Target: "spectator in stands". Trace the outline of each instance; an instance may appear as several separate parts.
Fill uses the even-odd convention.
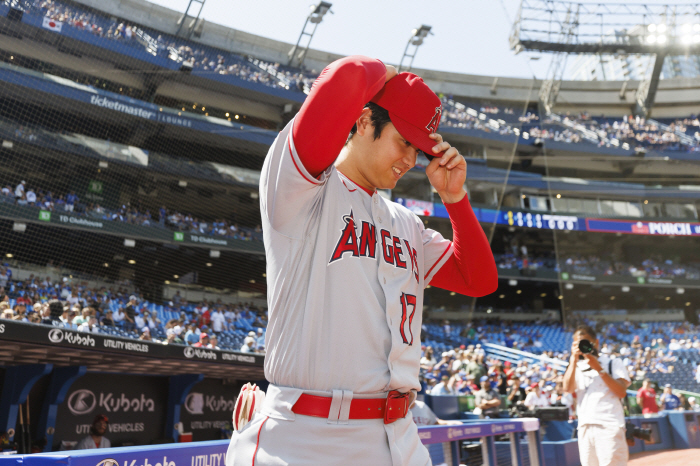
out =
[[[15,197],[15,198],[20,199],[24,197],[25,193],[26,181],[22,180],[16,187],[14,191]]]
[[[114,327],[116,324],[113,318],[113,311],[109,309],[105,311],[105,313],[101,320],[101,325],[105,326]]]
[[[74,212],[75,205],[77,204],[79,200],[77,196],[74,191],[71,191],[67,196],[66,194],[65,203],[65,211],[68,212]]]
[[[123,323],[126,317],[124,310],[120,307],[117,307],[115,312],[113,313],[112,317],[115,324],[120,326],[124,324]]]
[[[149,341],[153,340],[152,339],[149,326],[143,326],[145,327],[141,328],[141,333],[139,337],[139,340]]]
[[[443,375],[440,382],[435,385],[431,390],[430,395],[433,396],[443,396],[456,395],[453,389],[454,379],[451,379],[448,375]]]
[[[637,403],[642,409],[642,415],[649,416],[653,415],[659,411],[659,407],[656,401],[656,393],[654,389],[651,385],[651,380],[645,377],[641,388],[637,392]]]
[[[220,349],[218,345],[218,338],[216,334],[212,334],[206,347],[210,349],[215,349],[219,350]]]
[[[83,308],[80,314],[74,318],[72,322],[71,322],[74,326],[78,327],[82,324],[88,322],[91,313],[91,309],[86,307],[87,308]]]
[[[508,389],[507,398],[510,404],[515,405],[523,402],[526,398],[527,394],[525,390],[518,379],[512,378],[508,380]]]
[[[577,402],[579,450],[582,466],[591,466],[600,464],[611,465],[625,465],[628,459],[629,451],[626,441],[624,412],[620,400],[626,396],[626,390],[630,383],[629,375],[621,358],[612,359],[603,354],[596,356],[599,345],[596,332],[591,326],[579,325],[574,332],[569,363],[563,382],[565,391],[576,395]],[[588,340],[596,351],[584,355],[579,348],[579,343],[583,340]]]
[[[249,336],[245,338],[244,343],[240,350],[240,352],[246,353],[253,352],[254,352],[255,338]]]
[[[209,335],[206,333],[201,333],[200,336],[199,342],[196,343],[191,346],[206,348],[210,343]]]
[[[98,325],[97,319],[96,317],[92,315],[88,315],[86,321],[79,325],[77,330],[80,332],[95,332]]]
[[[533,410],[536,408],[540,408],[549,406],[549,399],[542,389],[544,384],[542,383],[534,383],[530,386],[530,390],[524,402],[524,404],[528,409]]]
[[[106,415],[101,414],[96,416],[91,426],[89,435],[78,442],[75,448],[77,450],[86,449],[111,448],[111,441],[104,436],[107,430],[107,426],[109,421]]]
[[[136,307],[138,303],[138,299],[135,295],[131,295],[128,303],[125,308],[124,327],[127,330],[133,330],[137,328],[135,323],[136,313]]]
[[[488,376],[482,376],[480,380],[481,388],[475,395],[475,408],[474,413],[479,414],[481,418],[499,418],[499,408],[501,404],[500,394],[492,388]]]
[[[217,334],[222,332],[226,327],[226,319],[220,307],[216,307],[211,315],[211,322],[212,330]]]
[[[681,402],[678,396],[673,393],[671,384],[666,384],[664,388],[664,393],[660,396],[659,403],[663,410],[676,410],[681,406]]]
[[[0,291],[3,290],[6,286],[9,278],[6,271],[5,267],[0,266]]]
[[[689,406],[689,410],[696,411],[700,411],[700,404],[697,403],[695,397],[689,397],[688,400]]]
[[[187,330],[185,334],[185,343],[189,345],[194,345],[194,344],[199,342],[199,336],[196,332],[196,328],[195,324],[191,323],[190,323]]]
[[[575,406],[573,397],[571,393],[564,392],[563,385],[560,381],[552,391],[549,401],[551,406],[566,406],[569,410],[569,414],[570,418],[573,418],[575,411]]]

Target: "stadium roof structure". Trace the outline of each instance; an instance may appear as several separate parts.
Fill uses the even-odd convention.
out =
[[[601,54],[618,54],[623,53],[656,54],[662,52],[671,55],[696,54],[700,52],[700,3],[671,5],[634,3],[585,3],[565,1],[537,0],[523,0],[514,24],[510,39],[511,46],[516,52],[525,51]]]
[[[566,1],[538,0],[522,0],[510,37],[511,48],[517,53],[524,51],[549,52],[555,54],[547,78],[540,91],[540,101],[548,113],[551,109],[557,97],[559,84],[563,77],[567,54],[627,55],[632,54],[646,54],[655,56],[653,69],[637,90],[635,114],[648,117],[653,105],[665,56],[682,55],[696,55],[700,53],[700,3],[670,5],[635,3],[585,3]]]

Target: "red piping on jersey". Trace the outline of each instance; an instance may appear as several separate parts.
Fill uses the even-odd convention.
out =
[[[290,156],[292,160],[295,167],[301,176],[306,180],[315,185],[317,184],[317,181],[313,181],[308,179],[307,177],[298,166],[293,154],[289,137],[288,136],[288,141],[287,141],[289,149]]]
[[[433,265],[426,273],[424,277],[424,281],[427,278],[435,267],[442,259],[449,250],[453,243],[451,241],[443,253],[439,258]]]
[[[265,423],[269,418],[269,415],[261,424],[260,428],[259,429],[257,437],[256,446],[252,460],[252,466],[255,466],[255,460],[259,446],[259,443],[261,431]]]
[[[374,195],[375,191],[371,190],[368,189],[355,182],[344,174],[338,170],[336,169],[339,173],[340,173],[346,178],[358,187],[369,195],[372,196]],[[350,192],[353,192],[357,189],[353,190],[350,190],[345,184],[343,180],[343,183]]]

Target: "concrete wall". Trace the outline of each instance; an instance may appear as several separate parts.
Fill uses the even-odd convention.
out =
[[[415,68],[413,71],[423,77],[435,92],[484,99],[497,102],[525,105],[536,102],[541,80],[473,75]],[[562,85],[555,110],[560,113],[570,112],[575,113],[585,110],[594,115],[616,116],[630,114],[634,106],[636,88],[639,82],[629,81],[621,99],[620,94],[624,84],[620,81],[564,81]],[[285,63],[293,44],[274,40],[237,30],[206,21],[201,38],[196,42],[238,53],[252,55],[269,61]],[[172,34],[177,31],[177,21],[183,13],[140,0],[74,0],[121,18]],[[661,80],[653,114],[654,117],[668,117],[696,113],[700,104],[700,78],[692,79]],[[337,54],[310,49],[305,62],[308,69],[319,70],[342,56]],[[288,38],[295,42],[297,36]],[[235,2],[230,6],[235,9]]]

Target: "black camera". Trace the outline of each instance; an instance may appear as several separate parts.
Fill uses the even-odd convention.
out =
[[[578,342],[578,347],[581,352],[585,354],[591,354],[598,357],[598,353],[592,342],[586,339],[583,339]],[[585,359],[582,355],[578,357],[582,360]]]
[[[651,442],[652,438],[652,429],[646,429],[635,426],[632,422],[627,422],[625,428],[626,426],[626,439],[634,442],[634,438],[638,438],[647,442]]]

